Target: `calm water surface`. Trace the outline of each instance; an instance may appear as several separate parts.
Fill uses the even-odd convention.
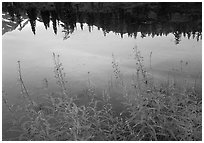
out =
[[[93,30],[89,32],[88,24],[84,23],[84,29],[80,29],[80,23],[76,23],[76,26],[73,32],[68,39],[63,40],[64,35],[63,28],[59,23],[57,28],[58,33],[54,34],[52,28],[45,29],[44,24],[41,22],[37,21],[35,30],[36,34],[34,35],[31,30],[30,24],[25,25],[25,27],[19,32],[19,26],[10,32],[6,32],[2,37],[2,88],[7,94],[10,103],[14,104],[17,103],[20,95],[20,87],[18,83],[18,68],[17,61],[21,61],[21,67],[23,79],[29,92],[34,99],[44,95],[45,78],[48,82],[48,89],[50,92],[59,91],[54,76],[54,68],[53,53],[60,55],[60,59],[63,65],[66,76],[67,84],[72,90],[73,94],[78,94],[84,90],[87,86],[88,78],[89,77],[93,86],[97,89],[103,89],[107,88],[108,82],[114,78],[112,63],[113,59],[112,56],[113,54],[119,65],[120,70],[125,80],[130,81],[132,76],[136,72],[135,61],[133,52],[133,48],[137,47],[144,59],[144,65],[148,73],[152,75],[156,83],[160,83],[168,80],[168,79],[183,83],[190,85],[202,83],[202,40],[197,41],[196,39],[181,36],[179,44],[175,44],[175,35],[169,34],[166,36],[156,36],[153,38],[149,36],[142,38],[141,32],[136,33],[138,38],[128,37],[128,34],[123,34],[123,38],[117,33],[110,31],[105,37],[103,31],[96,26],[92,26]],[[3,106],[3,124],[7,122],[9,117],[7,113],[6,107]]]
[[[37,27],[36,29],[38,33],[34,36],[30,31],[30,26],[28,25],[20,32],[17,30],[6,33],[3,37],[2,57],[3,63],[2,73],[3,83],[3,90],[7,91],[8,95],[13,98],[17,96],[15,91],[18,91],[17,78],[18,78],[17,61],[20,60],[21,62],[23,78],[28,88],[32,92],[39,92],[37,91],[43,87],[43,79],[48,79],[49,85],[51,87],[55,85],[54,71],[54,64],[52,54],[54,53],[59,55],[65,71],[67,80],[73,88],[81,87],[83,85],[87,83],[88,72],[90,72],[90,78],[94,85],[98,87],[103,87],[105,82],[106,84],[112,76],[114,79],[113,70],[111,65],[113,53],[119,64],[121,72],[126,77],[130,77],[135,71],[135,61],[133,57],[133,49],[136,45],[144,58],[145,67],[157,80],[166,80],[168,76],[177,77],[183,80],[187,79],[193,83],[197,77],[200,80],[202,64],[202,41],[197,41],[194,39],[181,38],[181,42],[177,45],[175,44],[173,35],[169,34],[168,36],[159,36],[154,38],[148,37],[142,39],[139,35],[136,39],[126,36],[125,34],[123,38],[111,32],[105,36],[104,36],[102,31],[96,29],[98,27],[93,27],[94,30],[90,33],[87,26],[84,30],[80,29],[79,24],[77,24],[77,29],[68,40],[63,40],[63,33],[59,33],[58,35],[53,34],[52,29],[45,30],[42,23],[37,23]],[[152,51],[151,66],[151,71],[150,68],[150,54]]]

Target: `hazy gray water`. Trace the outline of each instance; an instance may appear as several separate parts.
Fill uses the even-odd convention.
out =
[[[22,72],[24,81],[29,91],[32,96],[41,96],[43,89],[43,79],[47,78],[50,91],[57,90],[56,82],[54,76],[54,65],[52,53],[59,54],[61,59],[69,86],[75,91],[82,91],[87,85],[88,72],[90,72],[90,77],[92,84],[96,87],[104,89],[110,79],[114,77],[113,71],[111,63],[113,54],[118,62],[121,72],[125,78],[129,79],[135,71],[135,61],[133,57],[133,49],[136,45],[144,58],[145,68],[159,81],[166,81],[168,76],[176,80],[188,80],[189,83],[193,83],[197,79],[201,84],[202,64],[202,41],[197,41],[192,39],[182,38],[180,44],[176,45],[174,41],[174,36],[170,34],[167,36],[151,38],[152,37],[141,38],[139,32],[136,40],[126,35],[122,38],[118,35],[111,32],[104,37],[103,32],[94,27],[94,30],[90,33],[87,27],[82,31],[77,24],[77,29],[68,40],[63,40],[62,27],[58,29],[59,33],[56,36],[51,29],[45,30],[42,23],[38,23],[36,28],[37,34],[35,35],[31,32],[30,25],[27,25],[22,31],[14,30],[3,35],[2,40],[2,88],[8,95],[9,103],[15,103],[20,95],[20,89],[17,81],[18,77],[17,62],[19,59],[21,62]],[[3,107],[3,120],[7,118],[5,107]],[[152,57],[151,64],[152,68],[150,71],[150,54],[152,51]],[[183,61],[181,72],[181,60]]]
[[[107,34],[107,36],[103,36],[103,32],[94,27],[94,30],[89,34],[87,26],[83,31],[79,28],[73,33],[69,39],[63,41],[63,32],[56,35],[53,34],[52,29],[45,30],[42,23],[37,23],[37,29],[36,27],[37,34],[33,35],[28,24],[20,33],[18,30],[6,33],[3,37],[2,58],[3,65],[2,66],[3,89],[7,92],[9,96],[15,97],[16,92],[18,87],[17,82],[18,75],[17,68],[17,61],[20,60],[21,62],[23,78],[28,88],[33,92],[42,87],[42,79],[47,78],[51,86],[55,84],[53,69],[54,65],[52,55],[53,52],[60,55],[60,58],[65,70],[67,80],[72,83],[83,85],[87,80],[87,73],[90,72],[90,78],[95,86],[102,86],[101,83],[106,83],[113,75],[113,70],[111,66],[112,58],[113,53],[119,64],[120,69],[124,76],[129,76],[133,74],[135,70],[135,61],[133,58],[133,49],[136,45],[144,58],[145,67],[149,70],[150,66],[150,52],[152,52],[152,60],[151,64],[152,68],[150,72],[157,78],[166,78],[169,72],[179,74],[179,77],[188,78],[192,80],[202,72],[202,49],[201,41],[198,42],[192,39],[182,38],[180,44],[176,45],[174,42],[174,37],[170,33],[168,36],[151,38],[152,37],[141,38],[138,35],[137,39],[127,37],[126,34],[123,39],[118,35],[111,33]],[[183,61],[182,66],[182,75],[181,72],[181,60]]]

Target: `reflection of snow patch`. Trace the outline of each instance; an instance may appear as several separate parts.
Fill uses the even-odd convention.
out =
[[[17,28],[20,32],[28,23],[30,21],[27,19],[26,19],[22,21],[20,26],[19,24]]]
[[[4,19],[3,17],[2,21],[6,22],[10,22],[15,23],[11,21],[12,20]]]

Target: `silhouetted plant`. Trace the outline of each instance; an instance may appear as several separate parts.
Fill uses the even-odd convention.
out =
[[[138,47],[136,45],[133,49],[134,58],[136,61],[136,70],[138,81],[139,79],[140,74],[141,72],[143,79],[143,81],[146,85],[148,83],[147,78],[147,72],[145,68],[144,67],[143,61],[144,61],[142,56],[141,55],[140,51],[136,48]]]
[[[61,91],[60,93],[49,93],[40,98],[46,98],[46,103],[39,103],[34,101],[31,97],[27,89],[22,76],[20,60],[18,62],[19,82],[21,89],[21,94],[24,100],[19,108],[9,104],[5,91],[3,94],[3,102],[11,113],[18,116],[14,118],[14,123],[10,130],[20,132],[19,140],[44,140],[48,141],[59,140],[73,140],[77,141],[84,140],[124,140],[128,141],[151,140],[157,141],[158,140],[202,140],[202,102],[200,93],[195,90],[196,81],[194,87],[188,89],[187,87],[181,88],[177,87],[175,83],[168,82],[168,84],[157,86],[152,82],[144,66],[143,57],[136,46],[133,51],[136,67],[136,71],[132,79],[132,84],[128,85],[123,82],[122,75],[118,63],[112,54],[112,65],[116,79],[120,83],[117,91],[123,95],[123,102],[125,109],[121,111],[120,115],[115,115],[113,107],[111,103],[112,96],[110,90],[104,91],[101,98],[97,99],[97,94],[95,88],[90,81],[89,72],[88,75],[88,89],[83,94],[91,99],[86,105],[77,105],[77,96],[72,95],[71,89],[66,86],[65,74],[60,60],[60,56],[53,53],[54,67],[54,74]],[[88,15],[88,22],[90,27],[97,21],[105,34],[112,30],[111,26],[114,25],[113,29],[116,33],[120,33],[122,38],[124,32],[125,24],[129,27],[133,27],[134,34],[128,33],[128,35],[132,35],[136,38],[138,30],[142,32],[143,37],[147,35],[157,36],[165,34],[161,32],[165,27],[161,24],[158,25],[162,30],[158,32],[156,28],[150,29],[151,33],[147,31],[153,25],[147,26],[146,22],[140,17],[137,24],[133,23],[138,20],[133,17],[128,23],[124,9],[119,9],[119,12],[114,15],[106,13],[99,13],[100,20],[95,19],[95,15],[91,14]],[[60,25],[64,28],[65,35],[64,39],[69,38],[70,34],[74,32],[77,20],[77,13],[73,6],[72,3],[68,3],[61,9],[62,5],[55,3],[57,10],[51,12],[54,32],[57,33],[56,21],[59,19],[65,24]],[[38,10],[34,8],[28,8],[27,12],[31,25],[34,35]],[[160,10],[167,8],[164,13],[161,13],[162,21],[166,21],[171,18],[170,13],[171,8],[176,9],[170,5],[162,4]],[[176,30],[167,29],[166,34],[174,32],[177,43],[180,41],[181,32],[180,27]],[[137,16],[145,12],[148,6],[141,8],[135,8],[133,12]],[[45,28],[49,26],[50,15],[47,13],[45,17],[41,11],[41,16],[44,17]],[[194,29],[192,32],[186,32],[187,36],[199,37]],[[16,11],[9,10],[12,16],[17,16]],[[82,15],[80,22],[83,24],[85,22]],[[116,22],[111,23],[111,18],[115,18]],[[103,3],[99,3],[99,7],[103,7]],[[150,54],[150,68],[151,66],[151,52]],[[92,4],[93,11],[95,5]],[[9,7],[13,6],[5,4]],[[114,87],[112,85],[109,89]]]
[[[120,72],[120,70],[117,62],[116,61],[115,56],[114,58],[114,54],[112,54],[112,67],[114,71],[115,78],[117,79],[121,77]]]
[[[63,73],[64,67],[63,69],[62,64],[59,59],[59,55],[55,55],[55,53],[53,53],[53,58],[55,67],[54,68],[55,78],[57,79],[57,83],[61,89],[63,94],[64,94],[64,96],[66,99],[68,95],[69,97],[69,92],[71,92],[67,90],[66,85],[67,81],[65,81],[65,73]]]
[[[150,53],[150,70],[152,67],[152,50]]]
[[[54,93],[48,94],[41,98],[46,98],[46,103],[42,103],[34,102],[25,86],[22,76],[20,62],[18,62],[19,80],[21,87],[21,91],[25,101],[21,108],[17,110],[16,106],[9,105],[5,92],[3,95],[3,102],[7,107],[11,114],[22,116],[19,118],[15,118],[15,123],[9,130],[11,131],[20,132],[20,136],[12,140],[40,141],[43,140],[47,141],[60,140],[90,141],[95,140],[115,141],[118,140],[134,141],[145,140],[163,140],[168,141],[177,140],[201,140],[202,134],[202,102],[198,97],[199,93],[195,92],[195,88],[186,88],[180,89],[170,83],[165,86],[159,86],[148,92],[145,88],[139,92],[137,88],[131,86],[129,87],[125,84],[120,84],[119,88],[122,89],[123,101],[125,108],[121,111],[120,115],[115,116],[111,102],[111,98],[113,98],[107,90],[103,92],[102,99],[97,99],[94,87],[91,84],[89,76],[88,77],[88,92],[83,94],[91,94],[92,98],[86,105],[78,105],[75,103],[77,97],[67,93],[67,89],[65,86],[65,76],[63,73],[63,68],[58,55],[53,54],[54,64],[54,72],[58,84],[63,91],[59,93]],[[141,61],[141,55],[137,51],[135,56],[139,63],[139,71],[143,72],[144,68]],[[115,64],[115,60],[113,64],[115,68],[119,68]],[[20,110],[22,114],[15,114]],[[135,82],[141,83],[137,79]],[[137,92],[131,92],[132,89]]]
[[[30,103],[28,104],[31,104],[33,107],[34,103],[31,98],[28,92],[27,88],[26,88],[22,78],[21,69],[20,61],[18,61],[18,68],[19,78],[19,82],[21,89],[21,93],[25,100],[26,100]]]

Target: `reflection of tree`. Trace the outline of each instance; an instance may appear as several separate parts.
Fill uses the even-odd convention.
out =
[[[36,8],[32,7],[32,8],[27,9],[27,13],[30,21],[31,27],[32,30],[35,35],[36,20],[37,18],[37,12]]]
[[[159,7],[160,7],[158,11],[158,15],[160,15],[159,18],[160,21],[166,21],[170,20],[170,13],[171,13],[173,8],[171,8],[171,4],[167,2],[163,2],[161,3],[160,3]]]
[[[21,31],[29,22],[29,20],[26,20],[26,22],[24,22],[24,24],[20,26],[21,27],[17,30]]]
[[[59,19],[65,24],[61,24],[61,25],[64,29],[65,30],[61,31],[65,33],[64,39],[65,39],[69,38],[71,33],[73,33],[74,29],[76,26],[77,18],[75,9],[73,8],[71,3],[55,3],[56,11],[59,17]]]
[[[47,10],[42,10],[40,14],[43,21],[44,25],[46,29],[49,27],[50,19],[50,12]]]
[[[200,38],[201,39],[202,39],[202,35],[201,32],[197,32],[197,37],[196,38],[198,42]]]
[[[84,13],[80,12],[77,12],[77,20],[80,24],[81,30],[83,30],[83,25],[84,27],[83,23],[84,23],[83,17],[84,19]]]
[[[54,3],[54,8],[50,9],[49,8],[43,9],[33,5],[29,7],[23,8],[21,3],[3,3],[3,11],[8,11],[12,19],[21,22],[21,17],[20,12],[27,9],[27,13],[30,20],[31,27],[34,34],[35,33],[36,20],[39,16],[42,20],[46,29],[49,27],[50,20],[52,21],[54,33],[57,34],[57,21],[60,22],[62,27],[65,34],[64,39],[69,38],[71,33],[73,33],[76,28],[76,23],[79,22],[82,31],[84,27],[84,23],[88,24],[89,31],[91,32],[94,25],[103,30],[104,36],[111,31],[123,38],[123,37],[126,32],[128,36],[136,38],[139,31],[142,38],[149,36],[153,37],[158,36],[168,35],[170,33],[174,34],[175,38],[175,43],[178,44],[182,35],[188,38],[194,38],[198,40],[202,38],[202,27],[201,16],[202,14],[201,3],[197,4],[193,3],[140,3],[140,5],[137,3],[131,3],[131,8],[125,8],[121,2],[119,6],[111,6],[107,8],[108,3],[104,4],[105,3],[60,3],[56,2],[58,3]],[[36,12],[41,11],[38,13]]]
[[[86,14],[87,16],[87,23],[89,28],[89,32],[91,32],[91,28],[92,29],[95,22],[95,20],[94,13],[90,13],[90,12]]]
[[[14,21],[16,21],[21,27],[21,21],[22,21],[20,12],[21,6],[19,3],[13,2],[6,2],[2,4],[2,10],[4,11],[8,11],[9,15],[11,16],[11,20]]]
[[[174,32],[175,40],[175,44],[179,44],[179,43],[181,40],[181,33],[179,31],[175,31],[177,32]]]
[[[14,22],[15,11],[12,1],[11,3],[7,2],[4,2],[2,5],[2,10],[4,11],[8,11],[9,15],[10,14],[12,22],[13,20]]]
[[[75,30],[71,27],[70,26],[69,24],[61,24],[61,26],[65,29],[61,32],[65,32],[63,33],[65,34],[63,40],[65,40],[69,38],[70,38],[70,33],[71,35],[74,31]]]
[[[51,11],[51,21],[52,19],[54,33],[57,34],[57,24],[58,16],[56,12],[57,11]]]

